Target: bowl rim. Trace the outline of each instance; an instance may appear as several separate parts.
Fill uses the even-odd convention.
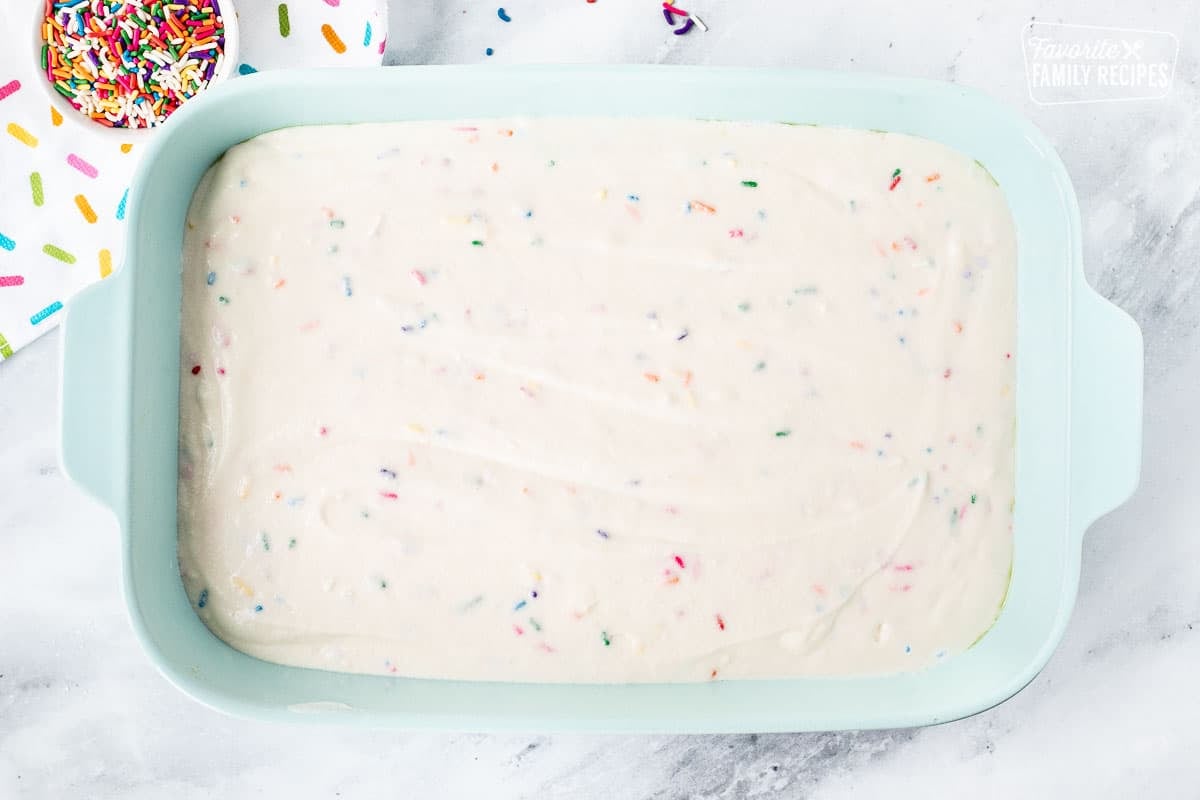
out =
[[[42,26],[46,18],[44,0],[34,0],[33,5],[31,49],[29,68],[30,81],[38,86],[46,100],[77,133],[98,135],[125,142],[143,142],[167,122],[151,127],[109,127],[96,123],[81,113],[63,96],[54,90],[40,66],[42,48],[45,42],[42,36]],[[208,84],[197,96],[219,83],[236,76],[240,42],[238,17],[235,0],[212,0],[218,9],[224,28],[224,59],[220,70],[215,72]]]

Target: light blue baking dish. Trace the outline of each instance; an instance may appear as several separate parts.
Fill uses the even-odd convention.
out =
[[[148,147],[130,194],[127,253],[123,269],[78,296],[67,309],[63,363],[62,458],[65,471],[115,513],[122,533],[125,595],[133,625],[151,658],[169,680],[204,704],[247,717],[425,728],[702,732],[807,730],[915,726],[962,718],[1008,699],[1038,674],[1062,635],[1076,596],[1082,537],[1089,524],[1130,496],[1139,478],[1143,357],[1139,330],[1131,319],[1087,287],[1082,271],[1079,212],[1069,179],[1051,146],[1031,124],[978,94],[955,85],[890,78],[791,71],[637,67],[525,68],[405,67],[360,71],[270,73],[233,81],[183,109]],[[1010,203],[1018,234],[1017,470],[1014,567],[1008,599],[994,628],[970,650],[921,673],[874,678],[735,681],[685,685],[547,685],[474,683],[350,675],[278,666],[238,653],[207,632],[185,595],[176,563],[176,480],[181,244],[185,209],[204,170],[231,145],[271,129],[305,124],[515,115],[659,116],[786,121],[898,131],[937,140],[980,160],[998,181]]]

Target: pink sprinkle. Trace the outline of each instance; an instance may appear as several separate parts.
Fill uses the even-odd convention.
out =
[[[516,624],[512,625],[514,633],[518,636],[524,635],[524,629]]]
[[[726,624],[721,614],[716,614],[716,620],[717,624],[720,630],[724,631],[726,628]]]
[[[379,495],[385,499],[392,500],[398,500],[398,494],[394,492],[386,491],[381,491]]]
[[[318,436],[326,436],[328,433],[328,428],[325,426],[320,426],[318,429]]]
[[[320,324],[320,320],[313,320],[302,324],[298,329],[302,332],[310,332],[318,328]]]
[[[910,250],[915,251],[919,248],[916,243],[910,236],[904,236],[903,239],[904,243],[908,246]]]
[[[221,367],[217,367],[217,374],[221,376],[225,376],[226,372],[225,368]]]
[[[384,38],[380,40],[378,47],[378,53],[383,54],[385,50],[387,41],[385,36]]]
[[[901,177],[897,174],[892,180],[889,186],[889,191],[893,191],[898,185],[901,181]]]
[[[6,84],[0,86],[0,100],[3,100],[20,89],[21,85],[19,81],[14,79]]]
[[[950,379],[952,375],[952,371],[949,367],[944,372],[943,377],[946,379]]]
[[[327,5],[331,7],[338,7],[340,4],[340,0],[324,0]]]
[[[425,275],[419,270],[412,270],[410,273],[419,285],[426,285],[427,279]]]
[[[15,286],[19,286],[23,284],[25,280],[23,276],[19,275],[14,275],[6,276],[0,275],[0,287]]]
[[[98,175],[98,170],[93,166],[75,154],[73,153],[67,156],[67,163],[88,177],[95,179]]]
[[[679,511],[678,507],[673,505],[669,505],[664,507],[665,512],[671,515],[678,515]]]
[[[539,648],[545,652],[552,653],[556,652],[555,648],[549,645],[544,642],[539,643]]]
[[[812,584],[811,589],[819,596],[825,597],[827,593],[827,589],[823,585],[819,584]]]
[[[685,568],[685,563],[683,558],[679,555],[675,555],[674,558],[675,563],[681,568]]]
[[[965,516],[967,512],[968,508],[967,504],[964,504],[961,508],[959,514],[959,520],[961,521]]]
[[[744,230],[740,228],[733,228],[735,229],[730,229],[729,234],[729,238],[744,238]]]
[[[901,564],[899,565],[894,565],[893,569],[898,572],[908,572],[913,570],[914,566],[911,564]]]

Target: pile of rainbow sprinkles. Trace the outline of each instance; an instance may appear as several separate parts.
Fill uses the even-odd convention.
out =
[[[43,30],[42,65],[50,82],[74,107],[98,123],[111,127],[137,128],[158,125],[180,105],[204,89],[223,66],[225,30],[217,1],[209,0],[169,3],[145,0],[47,0]]]

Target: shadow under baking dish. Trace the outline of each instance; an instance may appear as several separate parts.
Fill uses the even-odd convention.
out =
[[[258,718],[440,728],[695,732],[803,730],[885,727],[938,723],[974,713],[1007,699],[1035,676],[1061,637],[1076,594],[1082,533],[1093,520],[1127,498],[1136,484],[1140,459],[1141,342],[1134,322],[1094,293],[1083,280],[1077,204],[1061,161],[1032,125],[977,94],[953,85],[865,76],[787,71],[636,67],[526,68],[408,67],[384,70],[275,72],[230,83],[184,107],[147,150],[131,191],[125,268],[80,295],[67,310],[63,375],[63,464],[70,475],[114,511],[121,527],[127,604],[140,639],[161,671],[185,692],[218,709]],[[184,216],[196,185],[208,166],[233,144],[272,129],[297,125],[512,115],[642,116],[799,122],[902,132],[938,141],[983,162],[1004,190],[1018,232],[1017,466],[1013,574],[1006,603],[993,629],[968,651],[919,673],[867,678],[807,678],[698,684],[562,685],[484,683],[345,674],[274,665],[237,652],[213,636],[197,618],[183,589],[175,557],[181,243]]]

